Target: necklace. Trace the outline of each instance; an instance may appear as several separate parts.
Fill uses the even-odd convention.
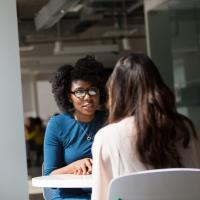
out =
[[[77,121],[80,127],[83,132],[84,135],[86,135],[86,139],[89,141],[93,140],[92,139],[91,135],[87,134],[87,129],[88,128],[84,129],[81,124]]]
[[[85,130],[83,127],[78,121],[75,116],[76,121],[83,132],[84,136],[85,134],[86,136],[87,141],[91,141],[93,139],[91,135],[87,134],[87,127]]]

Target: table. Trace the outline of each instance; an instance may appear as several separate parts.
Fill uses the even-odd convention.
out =
[[[36,177],[32,178],[32,186],[37,187],[42,187],[59,188],[91,188],[92,186],[92,175],[81,175],[65,174],[61,174],[59,175],[53,175]]]

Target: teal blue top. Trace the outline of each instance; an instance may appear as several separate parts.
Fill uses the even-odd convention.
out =
[[[73,115],[65,113],[52,117],[49,121],[46,129],[44,143],[44,175],[48,175],[54,170],[65,166],[73,162],[87,157],[90,158],[92,157],[91,148],[95,134],[103,125],[105,121],[105,112],[97,111],[95,117],[91,122],[87,123],[78,122],[74,119]],[[51,191],[52,199],[59,200],[67,199],[74,200],[89,200],[91,197],[91,189],[60,189],[52,188]],[[91,136],[91,140],[87,140],[87,136]]]

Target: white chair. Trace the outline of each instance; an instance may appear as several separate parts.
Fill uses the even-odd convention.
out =
[[[111,200],[200,200],[200,169],[182,168],[170,168],[172,169],[151,170],[132,173],[128,175],[119,177],[112,180],[109,187],[108,199]]]

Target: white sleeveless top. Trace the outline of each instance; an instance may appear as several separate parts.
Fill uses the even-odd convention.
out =
[[[111,124],[99,130],[95,137],[95,139],[92,147],[93,159],[93,179],[92,200],[106,200],[107,196],[107,191],[110,180],[115,177],[128,174],[137,171],[148,170],[140,161],[137,154],[135,142],[136,142],[136,131],[134,121],[134,117],[128,117],[116,123]],[[182,157],[182,162],[185,167],[192,168],[200,168],[200,143],[197,144],[196,140],[192,139],[188,149],[180,148],[180,153]]]

